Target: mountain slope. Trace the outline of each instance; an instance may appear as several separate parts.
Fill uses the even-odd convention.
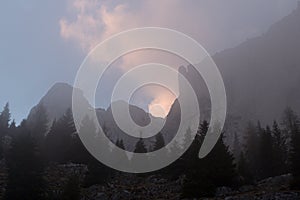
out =
[[[286,106],[292,106],[296,111],[300,111],[300,88],[299,90],[300,82],[300,5],[292,13],[273,25],[266,33],[259,37],[251,39],[234,48],[226,50],[217,54],[213,57],[223,76],[228,96],[229,112],[238,114],[242,116],[246,119],[261,120],[264,122],[270,122],[275,118],[280,117],[281,113]]]
[[[73,87],[65,83],[56,83],[46,94],[45,96],[41,98],[40,102],[36,106],[32,108],[29,114],[27,119],[30,121],[34,115],[36,111],[38,105],[42,104],[46,109],[49,121],[60,118],[65,113],[68,108],[71,108],[72,104],[72,95]]]
[[[54,119],[60,119],[67,110],[72,107],[72,97],[73,87],[65,83],[57,83],[52,87],[51,87],[44,97],[42,97],[39,103],[31,109],[27,119],[29,121],[35,121],[35,114],[37,109],[39,105],[43,105],[46,111],[48,117],[49,123],[49,127]],[[119,113],[118,114],[122,117],[126,115],[123,112],[126,107],[129,106],[129,111],[133,121],[142,127],[148,125],[151,121],[157,125],[150,127],[140,134],[145,135],[159,132],[158,128],[163,126],[164,119],[153,116],[137,106],[131,105],[123,101],[118,101],[113,103],[117,108]],[[106,131],[111,140],[115,142],[118,139],[123,139],[123,141],[128,150],[133,150],[134,146],[138,139],[128,135],[123,132],[117,125],[112,115],[111,106],[105,110],[100,108],[96,109],[98,120],[100,124]],[[151,138],[145,139],[145,143],[149,146],[153,143],[154,137],[149,137]],[[84,97],[82,92],[78,90],[77,92],[80,98],[84,99],[84,103],[87,102]],[[131,127],[126,127],[133,131],[137,135],[139,134],[139,130],[135,128]]]

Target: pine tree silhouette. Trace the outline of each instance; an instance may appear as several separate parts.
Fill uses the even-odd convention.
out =
[[[286,138],[283,134],[283,133],[278,124],[275,120],[273,123],[272,133],[273,139],[273,147],[274,153],[273,151],[274,167],[274,175],[279,175],[287,173],[287,168],[288,170],[287,163],[288,156],[287,155]]]
[[[21,127],[22,133],[18,137],[14,137],[11,145],[11,149],[6,159],[7,163],[8,171],[8,179],[7,186],[5,194],[5,199],[14,199],[35,200],[39,200],[44,199],[45,186],[45,182],[43,178],[43,174],[44,166],[40,153],[36,144],[29,131],[25,127]]]
[[[54,121],[46,138],[46,150],[45,150],[49,161],[61,163],[65,163],[69,161],[70,161],[71,157],[70,156],[70,151],[72,138],[76,132],[76,131],[73,120],[72,113],[70,109],[68,109],[62,118],[57,121]]]
[[[293,174],[292,188],[296,189],[300,189],[300,121],[298,117],[295,112],[288,108],[285,112],[286,116],[287,128],[289,131],[291,135],[291,142],[290,157],[292,176]]]
[[[157,135],[156,133],[154,147],[153,146],[153,151],[159,150],[160,149],[164,147],[165,147],[165,143],[164,138],[161,132],[160,131]]]
[[[213,149],[205,158],[201,159],[198,158],[198,154],[203,138],[206,134],[208,129],[208,124],[205,120],[201,125],[198,133],[190,149],[188,158],[191,159],[187,163],[189,166],[186,171],[186,180],[183,188],[183,192],[182,196],[186,198],[194,198],[201,197],[214,196],[216,188],[220,186],[235,186],[237,176],[235,168],[234,159],[228,148],[223,141],[223,135],[219,139]]]

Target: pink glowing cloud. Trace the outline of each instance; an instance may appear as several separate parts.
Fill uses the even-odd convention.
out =
[[[207,49],[211,53],[233,46],[248,38],[255,36],[265,30],[266,24],[270,24],[282,16],[281,7],[276,6],[270,7],[270,5],[275,5],[273,0],[267,0],[263,2],[256,0],[246,2],[238,0],[218,1],[213,0],[199,1],[168,0],[118,1],[104,0],[100,1],[92,0],[75,0],[69,4],[68,9],[72,16],[64,17],[59,20],[61,38],[74,42],[82,49],[84,53],[87,53],[99,43],[105,39],[115,34],[128,29],[149,26],[161,27],[174,29],[182,32],[190,36],[195,39]],[[122,69],[125,71],[134,66],[149,62],[159,61],[164,64],[174,67],[182,66],[182,60],[159,53],[148,52],[137,52],[124,56],[121,63]],[[154,89],[148,91],[148,95],[151,94],[154,99],[149,108],[154,105],[160,105],[167,113],[175,97],[166,94],[165,90],[159,90],[151,91]],[[124,41],[124,45],[131,41]],[[266,17],[266,13],[269,13],[269,18]],[[278,2],[283,2],[283,0],[278,0]],[[255,9],[255,15],[252,14]]]

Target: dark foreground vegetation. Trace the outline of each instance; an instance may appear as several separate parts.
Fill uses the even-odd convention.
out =
[[[61,199],[65,200],[94,199],[170,199],[212,197],[219,198],[230,195],[236,195],[236,200],[241,194],[251,197],[260,194],[261,190],[269,188],[272,194],[264,193],[266,199],[276,198],[268,195],[279,195],[278,198],[287,199],[299,198],[300,181],[300,122],[298,117],[292,109],[288,108],[283,112],[280,122],[275,121],[269,126],[263,126],[258,122],[250,122],[241,133],[235,133],[234,145],[229,147],[224,143],[225,132],[212,151],[203,159],[198,159],[198,152],[209,125],[207,121],[203,121],[199,126],[197,134],[190,147],[181,158],[169,166],[159,171],[147,174],[130,174],[118,172],[107,167],[96,160],[89,154],[81,142],[74,125],[71,110],[67,111],[61,119],[54,120],[49,128],[47,114],[42,105],[38,106],[36,121],[23,121],[18,127],[11,119],[8,103],[0,114],[0,126],[1,152],[0,175],[1,197],[10,200],[21,200]],[[165,144],[162,134],[157,134],[155,143],[149,148],[140,140],[136,143],[134,152],[145,152],[162,148]],[[176,152],[191,138],[187,131],[185,140],[181,143],[172,147],[169,151]],[[81,124],[83,129],[87,127],[91,130],[92,123],[87,119]],[[122,140],[112,141],[120,147],[125,148]],[[114,150],[111,154],[112,160]]]

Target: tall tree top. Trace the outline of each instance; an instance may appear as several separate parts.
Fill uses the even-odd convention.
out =
[[[3,109],[3,110],[0,115],[0,128],[7,128],[9,127],[9,123],[11,115],[10,112],[9,107],[9,103],[6,103],[6,104]]]
[[[155,140],[156,138],[155,143],[153,149],[155,151],[160,149],[164,147],[165,145],[164,137],[163,136],[161,132],[160,131],[157,135],[156,133]]]
[[[134,151],[134,153],[147,153],[147,151],[146,147],[142,138],[140,138],[138,142],[136,144]]]

